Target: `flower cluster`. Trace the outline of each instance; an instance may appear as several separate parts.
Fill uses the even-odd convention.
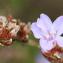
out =
[[[12,44],[12,39],[15,38],[13,39],[17,38],[22,40],[24,40],[24,37],[26,37],[27,34],[28,36],[28,31],[27,33],[28,28],[26,24],[25,25],[24,27],[22,22],[19,22],[18,24],[18,20],[13,18],[12,16],[4,17],[6,16],[0,16],[0,45],[4,46],[5,44],[7,46]],[[23,29],[24,29],[24,30],[23,31]],[[25,35],[22,35],[23,34]],[[18,38],[18,37],[19,37],[20,38]],[[23,38],[23,39],[22,39],[22,38]]]

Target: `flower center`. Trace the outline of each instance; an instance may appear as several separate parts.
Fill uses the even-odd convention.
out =
[[[48,35],[44,36],[44,39],[48,41],[54,40],[56,36],[56,33],[52,33],[48,32]]]

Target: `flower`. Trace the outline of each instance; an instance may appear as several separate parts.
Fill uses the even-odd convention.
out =
[[[50,61],[46,59],[43,55],[39,53],[36,57],[35,59],[35,63],[52,63]]]
[[[37,19],[37,22],[32,23],[31,28],[32,31],[35,37],[35,38],[39,39],[39,42],[41,50],[43,53],[46,52],[50,51],[51,50],[55,47],[56,47],[57,44],[59,47],[63,47],[63,37],[60,35],[63,34],[63,27],[62,29],[63,25],[63,16],[60,16],[52,23],[51,19],[46,15],[44,14],[40,14],[40,18]]]
[[[27,43],[29,36],[27,35],[31,32],[30,31],[29,27],[31,26],[27,26],[29,25],[23,22],[20,22],[19,24],[20,28],[17,34],[17,39],[20,40],[22,41],[20,42]]]
[[[4,27],[1,31],[0,29],[1,34],[0,32],[0,45],[7,46],[11,45],[12,43],[12,37],[9,30],[5,28]]]
[[[15,37],[17,36],[17,32],[19,31],[20,27],[21,26],[17,25],[17,20],[16,19],[12,19],[12,21],[9,21],[8,24],[8,29],[9,29],[12,36]]]

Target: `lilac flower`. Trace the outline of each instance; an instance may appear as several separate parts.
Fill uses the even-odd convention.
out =
[[[34,35],[38,40],[39,38],[39,42],[41,49],[41,51],[44,52],[42,53],[47,52],[52,49],[57,45],[60,47],[63,47],[63,37],[61,37],[61,34],[63,34],[63,16],[60,16],[52,23],[51,19],[46,15],[45,14],[41,14],[40,16],[41,17],[37,19],[37,22],[32,23],[31,28],[32,31]]]

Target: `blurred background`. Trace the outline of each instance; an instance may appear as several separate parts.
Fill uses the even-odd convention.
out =
[[[36,19],[40,14],[41,13],[45,13],[50,16],[53,21],[57,16],[58,16],[63,14],[63,0],[0,0],[0,15],[7,15],[11,14],[15,17],[18,18],[22,18],[20,19],[27,22],[28,21],[35,21]]]
[[[20,19],[24,22],[32,22],[36,20],[38,16],[42,13],[46,13],[45,14],[49,15],[53,22],[56,18],[57,17],[60,15],[63,15],[63,0],[0,0],[0,15],[5,15],[6,16],[11,15],[16,18],[19,19]],[[38,42],[30,33],[29,40],[31,40],[31,43],[29,44],[24,44],[20,42],[22,41],[14,40],[14,41],[12,45],[10,46],[3,46],[5,47],[0,46],[0,63],[34,63],[34,59],[37,54],[38,54],[39,50],[39,47],[38,49],[37,44]],[[37,43],[35,43],[36,41]]]

